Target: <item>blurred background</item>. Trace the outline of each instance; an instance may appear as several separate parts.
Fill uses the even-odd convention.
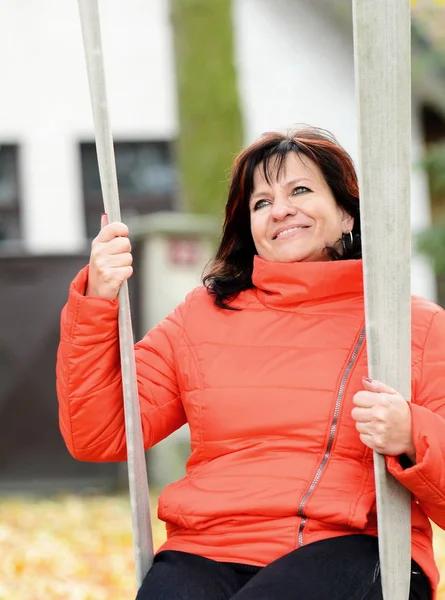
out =
[[[0,0],[0,275],[0,600],[128,600],[135,592],[126,465],[77,463],[70,457],[59,434],[54,371],[59,332],[59,317],[72,278],[88,260],[90,242],[98,231],[102,206],[89,96],[76,0]],[[351,0],[102,0],[100,9],[110,111],[114,137],[123,221],[130,225],[135,257],[135,273],[130,286],[135,337],[139,338],[165,315],[199,282],[201,271],[212,254],[219,235],[230,167],[238,151],[265,131],[307,124],[329,129],[357,160]],[[445,305],[445,4],[443,0],[412,1],[413,65],[412,110],[412,218],[414,250],[412,280],[413,291]],[[148,453],[156,546],[165,535],[155,516],[156,493],[162,486],[181,475],[188,445],[186,430],[180,432]],[[444,574],[441,598],[445,598],[445,541],[436,531],[436,554]]]

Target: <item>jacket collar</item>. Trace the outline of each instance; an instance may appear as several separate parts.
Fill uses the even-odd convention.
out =
[[[289,310],[304,305],[308,306],[343,300],[353,297],[363,296],[363,279],[362,260],[329,261],[294,263],[284,263],[267,261],[255,255],[252,279],[259,300],[263,305],[276,309]]]

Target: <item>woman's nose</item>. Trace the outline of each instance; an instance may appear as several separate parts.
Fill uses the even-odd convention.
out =
[[[276,220],[281,220],[291,215],[295,215],[298,209],[288,196],[279,196],[274,198],[270,215]]]

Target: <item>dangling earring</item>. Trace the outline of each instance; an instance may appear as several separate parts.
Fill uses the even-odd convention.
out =
[[[344,252],[347,252],[347,243],[349,243],[351,248],[353,247],[354,239],[352,232],[351,230],[348,234],[343,234],[342,239],[342,243]],[[348,236],[349,234],[349,238]]]

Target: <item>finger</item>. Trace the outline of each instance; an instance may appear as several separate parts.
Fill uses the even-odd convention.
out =
[[[377,437],[374,435],[370,435],[365,433],[359,435],[361,441],[368,447],[374,451],[380,454],[384,455],[388,453],[388,449],[387,446],[382,439]]]
[[[99,233],[96,239],[100,242],[107,242],[117,237],[129,237],[129,232],[128,228],[123,222],[114,222],[106,225]]]
[[[120,281],[123,282],[129,278],[130,278],[133,273],[133,269],[132,266],[127,266],[116,269],[116,274]]]
[[[362,382],[365,389],[371,392],[383,393],[392,394],[398,394],[397,391],[386,384],[376,379],[372,380],[366,377],[362,377]]]
[[[372,435],[372,431],[370,427],[369,423],[363,423],[357,422],[356,425],[356,429],[359,433],[369,435],[371,436]]]
[[[102,213],[101,218],[101,224],[100,228],[101,230],[109,223],[108,219],[108,215],[106,213]]]
[[[104,255],[111,255],[124,253],[131,252],[131,245],[130,240],[126,237],[116,237],[109,241],[101,243],[99,248],[98,248],[97,252]]]
[[[113,268],[109,267],[102,273],[102,277],[107,286],[111,289],[117,294],[119,289],[123,282],[131,276],[133,272],[133,269],[131,265]]]
[[[356,407],[352,409],[351,414],[352,418],[357,422],[366,423],[370,423],[373,419],[371,410],[364,408],[362,408]]]
[[[376,398],[375,393],[370,392],[366,391],[358,391],[353,397],[353,402],[355,406],[362,408],[372,408],[376,403]]]
[[[373,437],[370,435],[366,433],[360,433],[359,437],[363,444],[370,448],[374,450],[375,449],[375,445],[373,441]]]
[[[119,253],[121,254],[110,255],[109,260],[108,267],[113,269],[116,268],[131,266],[133,262],[133,258],[131,253]]]

